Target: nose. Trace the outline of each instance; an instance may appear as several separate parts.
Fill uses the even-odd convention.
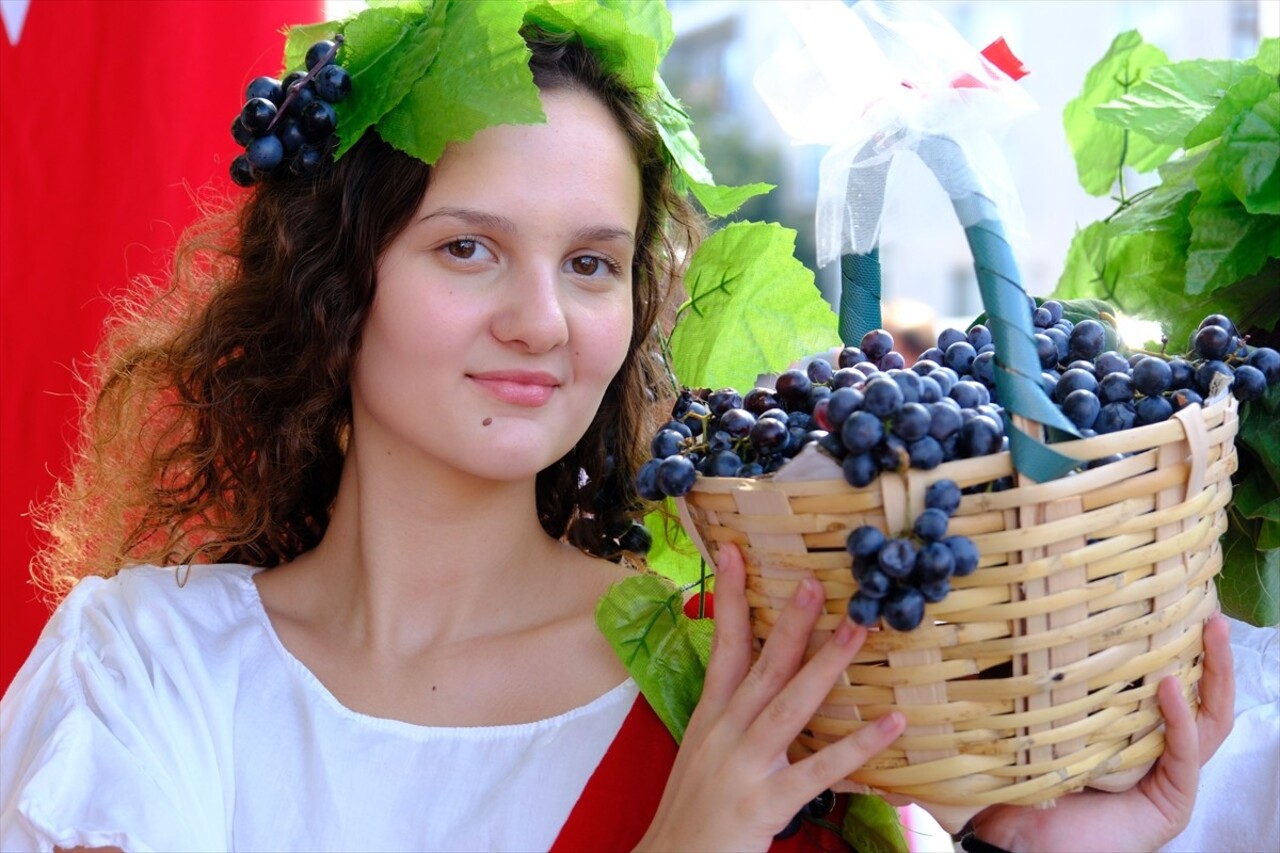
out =
[[[502,290],[502,304],[495,314],[492,326],[493,335],[502,342],[520,345],[532,353],[548,352],[568,342],[568,326],[563,304],[558,267],[541,264],[513,274]]]

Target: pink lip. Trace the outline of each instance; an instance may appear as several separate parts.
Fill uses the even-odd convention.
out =
[[[547,403],[560,383],[556,377],[548,373],[531,371],[495,371],[468,375],[472,380],[490,395],[503,402],[513,405],[527,407],[539,407]]]

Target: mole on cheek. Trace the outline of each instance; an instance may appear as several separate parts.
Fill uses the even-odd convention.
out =
[[[487,426],[491,425],[493,419],[490,417],[486,417],[482,422],[482,426]]]

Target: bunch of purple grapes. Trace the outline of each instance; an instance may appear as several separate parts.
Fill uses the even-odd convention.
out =
[[[344,38],[339,34],[333,41],[324,40],[311,45],[305,56],[306,71],[294,71],[280,80],[265,76],[254,79],[245,90],[246,102],[232,123],[231,134],[246,151],[234,159],[230,167],[231,179],[240,186],[251,186],[271,174],[289,173],[299,175],[312,174],[331,158],[336,142],[337,115],[333,105],[344,100],[352,90],[349,73],[334,61]]]
[[[1233,322],[1221,313],[1206,317],[1192,336],[1187,354],[1168,356],[1162,353],[1103,351],[1100,323],[1087,319],[1073,326],[1064,319],[1043,327],[1045,309],[1060,310],[1060,304],[1049,301],[1037,311],[1035,340],[1041,357],[1041,386],[1085,437],[1161,422],[1188,405],[1202,403],[1211,395],[1216,377],[1222,376],[1232,394],[1243,403],[1262,398],[1270,385],[1280,382],[1280,354],[1268,347],[1249,347]],[[1060,331],[1063,323],[1069,325],[1067,336]]]
[[[779,375],[774,388],[757,387],[743,396],[732,388],[683,390],[674,406],[671,419],[658,430],[651,443],[652,458],[638,471],[637,484],[640,494],[649,500],[681,496],[691,489],[697,476],[755,477],[774,472],[811,442],[842,464],[846,480],[857,488],[869,485],[881,471],[903,471],[908,467],[930,470],[945,461],[999,452],[1006,444],[1002,412],[986,385],[935,362],[922,360],[908,369],[889,332],[879,328],[866,334],[858,347],[846,347],[838,353],[836,366],[822,358],[813,359],[804,370],[794,369]],[[969,331],[975,341],[991,335],[983,326]]]
[[[980,323],[964,331],[949,328],[908,368],[890,333],[880,328],[865,334],[858,347],[842,348],[834,365],[821,357],[778,377],[775,388],[756,387],[744,396],[731,388],[682,390],[668,422],[652,438],[651,457],[637,473],[638,492],[649,500],[685,495],[699,476],[756,477],[773,472],[811,442],[841,464],[846,482],[861,489],[885,471],[930,470],[945,462],[997,453],[1007,448],[1004,413],[995,381],[996,353],[990,330]],[[1035,342],[1040,358],[1042,388],[1084,437],[1160,422],[1182,408],[1209,398],[1216,375],[1225,376],[1232,393],[1243,402],[1257,399],[1280,380],[1280,356],[1273,348],[1248,346],[1228,317],[1208,316],[1193,337],[1186,356],[1107,350],[1107,327],[1095,318],[1072,323],[1060,302],[1048,300],[1034,307]],[[968,491],[1009,488],[1011,478],[971,486]],[[1088,468],[1114,460],[1109,457],[1088,463]]]
[[[925,509],[916,517],[911,531],[889,538],[879,528],[867,525],[854,529],[847,538],[846,547],[852,559],[852,572],[858,588],[847,605],[850,619],[860,625],[873,625],[882,617],[891,628],[900,631],[914,630],[923,620],[926,603],[940,602],[949,594],[951,577],[966,577],[978,568],[979,552],[972,540],[963,536],[947,536],[949,521],[961,501],[961,490],[954,481],[945,479],[931,483],[926,492]]]

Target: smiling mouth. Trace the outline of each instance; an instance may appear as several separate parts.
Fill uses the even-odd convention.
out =
[[[512,405],[533,408],[545,405],[551,398],[559,386],[559,382],[553,377],[543,374],[503,373],[469,375],[469,378],[488,395],[502,402]]]

